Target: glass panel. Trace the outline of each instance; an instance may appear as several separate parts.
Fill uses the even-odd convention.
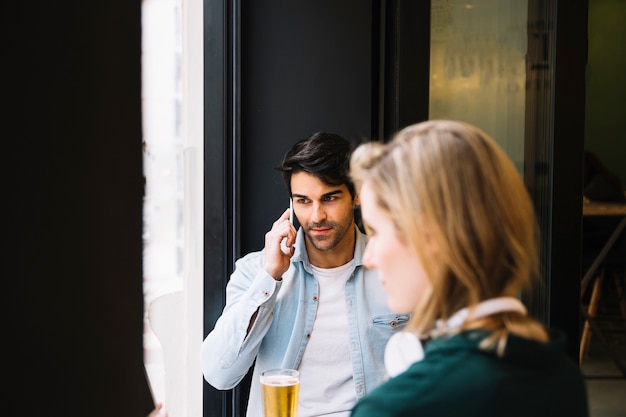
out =
[[[183,157],[181,113],[181,92],[182,78],[181,70],[181,0],[143,0],[142,5],[142,100],[144,143],[143,167],[146,182],[143,212],[143,229],[144,345],[144,362],[155,400],[165,404],[165,373],[162,347],[149,322],[149,309],[152,302],[160,296],[183,288],[183,244],[184,240],[183,217]]]
[[[547,164],[551,159],[552,86],[553,72],[551,43],[553,10],[550,2],[519,0],[431,0],[431,29],[429,119],[445,118],[462,120],[477,125],[497,140],[513,161],[528,187],[536,207],[542,238],[541,257],[541,274],[548,284],[550,278],[551,242],[551,173]],[[531,297],[522,296],[531,313],[541,320],[549,321],[548,298],[549,285],[537,287]]]
[[[460,0],[433,0],[431,4],[431,46],[429,119],[459,119],[476,125],[484,130],[500,143],[523,175],[524,148],[525,100],[528,1],[514,0],[479,0],[471,2]]]

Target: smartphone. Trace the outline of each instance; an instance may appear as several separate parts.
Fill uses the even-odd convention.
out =
[[[292,225],[294,224],[294,223],[293,202],[291,197],[289,200],[289,211],[290,209],[289,216],[289,220]],[[288,247],[287,249],[286,242],[287,238],[284,238],[281,242],[281,250],[286,254],[290,253],[290,251]]]

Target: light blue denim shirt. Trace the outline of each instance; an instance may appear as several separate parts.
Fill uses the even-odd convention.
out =
[[[202,364],[204,376],[207,382],[217,389],[224,390],[234,388],[244,377],[256,359],[249,397],[247,417],[262,417],[262,408],[259,378],[261,372],[268,369],[281,368],[298,369],[314,324],[316,314],[319,289],[306,253],[304,232],[301,228],[298,232],[291,264],[281,281],[274,280],[263,268],[264,253],[260,251],[251,253],[238,260],[226,289],[226,305],[214,328],[205,339],[202,346]],[[387,298],[375,271],[362,266],[362,257],[368,237],[357,229],[353,272],[346,284],[346,302],[348,317],[350,351],[357,399],[360,398],[387,379],[383,358],[386,341],[396,332],[406,325],[410,315],[392,313],[387,306]],[[251,318],[255,311],[259,311],[251,331],[246,335]]]

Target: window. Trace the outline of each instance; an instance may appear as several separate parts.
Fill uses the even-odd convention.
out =
[[[142,95],[145,191],[143,217],[144,221],[143,240],[144,247],[143,260],[144,284],[144,360],[156,399],[165,399],[164,369],[161,345],[151,328],[148,319],[148,307],[157,296],[183,289],[183,246],[184,238],[183,215],[183,189],[184,185],[182,149],[181,102],[181,0],[143,0],[142,5]]]
[[[144,361],[156,401],[163,402],[169,415],[186,416],[202,415],[202,394],[203,382],[199,360],[201,343],[203,338],[203,175],[203,84],[203,0],[142,0],[142,93],[144,152],[144,173],[146,180],[144,207],[144,294],[145,308]],[[174,294],[177,301],[174,305],[168,304],[164,316],[169,319],[167,326],[161,328],[160,339],[156,337],[148,321],[150,305],[156,298],[171,297],[165,294]]]

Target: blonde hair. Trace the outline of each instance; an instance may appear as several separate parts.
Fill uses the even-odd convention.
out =
[[[408,126],[396,134],[390,143],[371,142],[362,144],[352,154],[350,174],[359,190],[365,181],[375,193],[378,207],[393,220],[399,238],[404,240],[420,260],[431,283],[431,291],[423,295],[412,316],[408,329],[422,335],[427,334],[439,319],[447,319],[457,311],[466,307],[473,308],[481,301],[502,296],[518,296],[521,291],[530,289],[532,281],[539,277],[538,252],[538,228],[531,199],[519,174],[510,159],[497,143],[479,128],[463,122],[446,120],[434,120]],[[535,320],[519,313],[501,313],[472,322],[471,313],[464,326],[488,328],[493,332],[484,345],[494,347],[502,354],[509,332],[544,341],[548,336],[543,326]]]

